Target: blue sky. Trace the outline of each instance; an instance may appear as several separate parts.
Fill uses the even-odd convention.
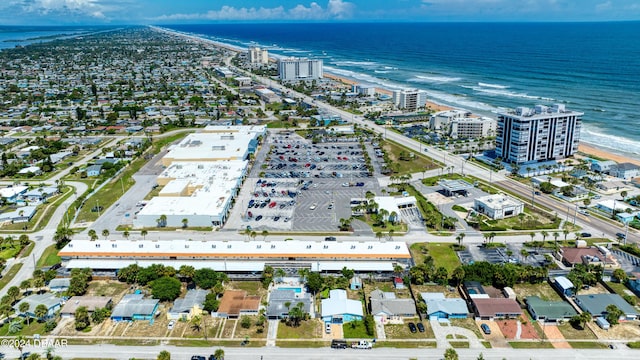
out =
[[[319,0],[315,1],[301,0],[283,0],[279,1],[263,0],[44,0],[0,0],[0,24],[7,25],[115,24],[163,24],[244,21],[266,21],[271,22],[294,21],[498,21],[603,21],[640,20],[640,0]]]

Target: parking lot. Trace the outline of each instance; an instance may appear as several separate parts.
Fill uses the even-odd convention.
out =
[[[351,217],[350,198],[364,198],[367,190],[380,195],[380,188],[376,179],[367,172],[361,145],[354,139],[314,144],[294,133],[285,134],[270,134],[262,149],[256,156],[256,162],[238,197],[234,211],[225,228],[243,230],[248,227],[256,231],[338,231],[340,219]],[[355,229],[359,229],[359,224],[354,224]]]

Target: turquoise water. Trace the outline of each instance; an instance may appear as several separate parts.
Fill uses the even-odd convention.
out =
[[[303,290],[299,287],[282,287],[284,288],[279,288],[279,290],[292,290],[296,293],[301,293],[302,291]]]

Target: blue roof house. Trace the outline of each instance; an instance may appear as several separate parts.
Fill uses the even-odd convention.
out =
[[[111,317],[112,321],[152,320],[159,306],[159,300],[155,299],[144,299],[144,294],[129,294],[124,296],[120,302],[115,307],[112,312]]]
[[[360,301],[348,299],[346,290],[339,289],[330,290],[330,295],[328,299],[323,299],[321,303],[322,313],[321,311],[322,320],[326,323],[344,324],[348,322],[362,320],[364,315],[362,304]]]
[[[92,165],[88,167],[86,171],[88,177],[95,177],[100,175],[101,171],[102,165]]]
[[[466,303],[462,298],[445,298],[444,294],[440,293],[421,293],[422,298],[427,306],[427,316],[432,320],[450,318],[467,318],[469,313]]]
[[[564,295],[569,297],[573,295],[575,288],[573,284],[567,277],[563,276],[559,276],[554,279],[553,286],[560,291]]]

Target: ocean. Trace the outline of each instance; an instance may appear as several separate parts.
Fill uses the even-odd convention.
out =
[[[255,45],[265,47],[274,55],[320,58],[324,60],[325,71],[389,89],[416,88],[426,90],[433,101],[490,115],[504,109],[541,104],[565,103],[568,109],[584,112],[581,141],[624,155],[640,157],[640,22],[605,22],[600,23],[320,23],[171,25],[163,27],[236,46],[246,47]]]

